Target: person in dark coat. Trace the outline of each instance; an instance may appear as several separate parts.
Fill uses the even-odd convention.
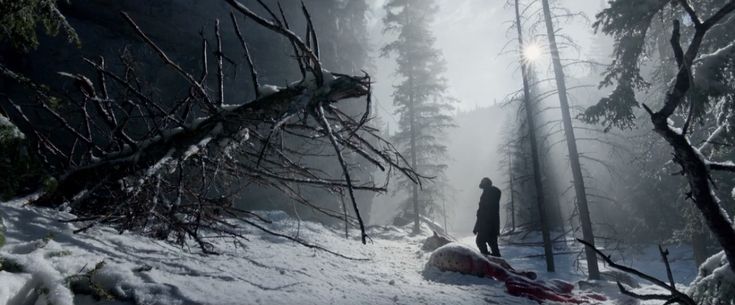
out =
[[[483,190],[477,212],[477,220],[474,227],[473,232],[476,236],[476,243],[481,253],[485,255],[489,254],[487,246],[489,244],[493,256],[500,257],[497,239],[499,234],[500,222],[499,216],[500,212],[499,204],[501,195],[501,191],[493,185],[489,178],[486,177],[481,180],[479,187]]]

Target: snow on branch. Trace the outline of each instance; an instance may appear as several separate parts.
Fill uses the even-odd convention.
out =
[[[735,40],[729,44],[711,53],[700,56],[697,60],[694,69],[694,81],[698,88],[712,95],[719,95],[727,91],[727,83],[720,75],[722,69],[727,66],[729,62],[732,62],[735,55]]]

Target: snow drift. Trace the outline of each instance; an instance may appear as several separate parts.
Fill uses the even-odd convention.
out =
[[[368,231],[374,243],[363,245],[359,241],[359,231],[351,230],[345,239],[343,228],[334,228],[311,222],[300,222],[281,212],[262,212],[258,213],[273,223],[264,226],[270,230],[302,239],[358,260],[344,258],[322,251],[307,248],[290,241],[244,225],[237,231],[248,240],[210,239],[221,255],[202,255],[196,246],[183,249],[161,241],[128,233],[120,234],[111,228],[95,227],[81,234],[73,234],[77,226],[58,221],[75,217],[67,213],[28,206],[23,199],[0,204],[0,217],[5,220],[7,244],[0,249],[0,258],[4,260],[0,273],[0,304],[77,305],[102,304],[142,304],[157,305],[202,304],[223,305],[272,304],[487,304],[486,298],[501,304],[537,304],[529,299],[510,296],[496,281],[457,273],[442,275],[456,285],[427,280],[422,273],[429,256],[419,248],[431,231],[425,226],[422,234],[411,236],[411,228],[387,227],[373,227]]]
[[[472,237],[461,238],[459,243],[451,243],[431,253],[421,250],[424,241],[431,236],[430,227],[424,226],[422,234],[411,235],[412,227],[371,227],[367,230],[373,242],[363,246],[359,241],[359,230],[350,230],[347,239],[343,228],[296,220],[279,211],[260,211],[260,215],[272,223],[263,225],[268,230],[300,239],[336,252],[344,257],[306,247],[241,223],[237,232],[245,238],[238,240],[208,237],[221,255],[203,255],[197,246],[181,248],[165,242],[104,227],[95,227],[81,234],[73,234],[79,227],[58,221],[76,217],[65,212],[26,205],[26,199],[0,203],[0,218],[4,219],[6,243],[0,250],[0,304],[77,305],[104,304],[196,305],[295,304],[361,304],[370,305],[393,304],[514,304],[537,305],[539,300],[548,303],[557,298],[562,302],[587,301],[598,304],[636,304],[622,296],[616,296],[616,287],[612,284],[605,290],[594,284],[591,289],[604,292],[608,300],[600,301],[564,282],[550,279],[561,278],[574,282],[585,275],[573,273],[571,256],[559,257],[560,272],[554,274],[539,272],[538,277],[545,280],[534,280],[533,274],[521,270],[543,270],[543,260],[523,258],[538,253],[538,248],[500,245],[515,269],[504,261],[482,257],[472,246]],[[717,288],[716,278],[729,275],[721,273],[713,260],[711,271],[697,281]],[[644,257],[632,256],[641,263],[657,267],[659,256]],[[661,292],[644,285],[639,292]],[[678,260],[673,262],[676,270],[685,266]],[[452,256],[454,260],[446,259],[441,256]]]

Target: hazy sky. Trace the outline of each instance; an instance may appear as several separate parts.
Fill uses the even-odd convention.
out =
[[[437,48],[441,50],[447,63],[447,71],[445,75],[448,80],[449,93],[460,100],[459,110],[469,110],[502,101],[510,93],[520,88],[520,78],[517,66],[517,55],[513,53],[501,53],[506,45],[516,35],[507,35],[509,26],[513,16],[512,7],[505,7],[505,0],[436,0],[440,8],[433,26],[433,31],[437,39]],[[395,66],[392,58],[379,58],[377,51],[375,55],[376,73],[376,96],[380,107],[379,111],[384,113],[391,112],[391,94],[392,86],[396,81],[393,75]],[[590,22],[578,17],[576,21],[564,24],[561,29],[565,33],[575,38],[582,47],[582,55],[587,54],[592,34]],[[389,39],[382,34],[382,4],[384,0],[373,1],[374,12],[371,22],[372,42],[376,50]],[[604,2],[599,0],[558,0],[559,5],[583,12],[592,20]],[[543,73],[549,71],[548,61],[540,61],[537,68]],[[515,46],[514,40],[506,49],[512,51]]]

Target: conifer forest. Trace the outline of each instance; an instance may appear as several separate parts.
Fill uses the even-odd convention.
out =
[[[735,0],[0,0],[0,305],[123,305],[456,304],[735,305]]]

